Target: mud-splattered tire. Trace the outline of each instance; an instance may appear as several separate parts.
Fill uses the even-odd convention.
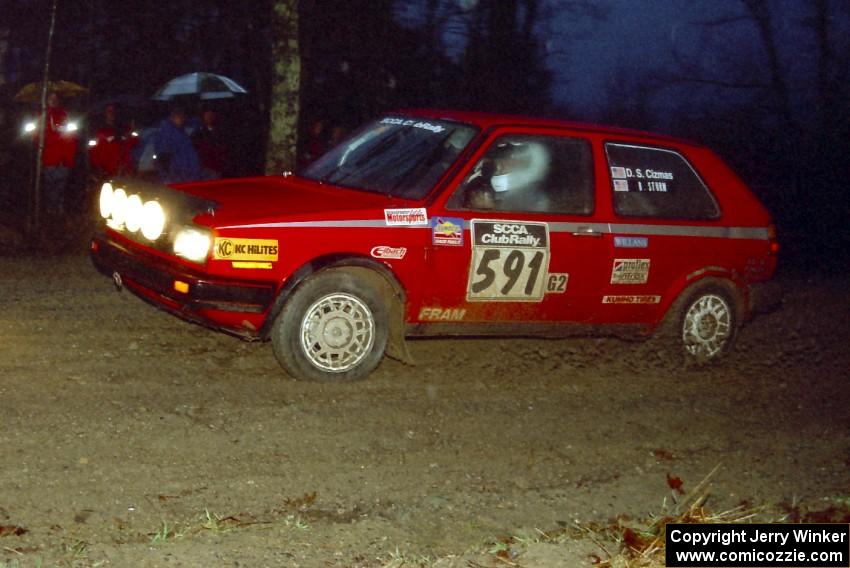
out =
[[[342,269],[331,269],[315,274],[299,285],[284,306],[272,327],[271,336],[274,353],[279,363],[288,374],[296,379],[314,381],[352,381],[365,378],[378,366],[385,352],[388,334],[388,319],[387,310],[376,291],[369,284]]]
[[[673,303],[666,316],[653,341],[658,347],[666,363],[677,365],[684,364],[708,365],[716,362],[728,354],[733,345],[739,327],[738,308],[732,294],[723,286],[718,284],[698,285],[685,292]]]

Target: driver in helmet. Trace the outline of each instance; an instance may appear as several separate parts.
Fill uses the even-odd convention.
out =
[[[528,211],[545,211],[547,207],[547,199],[541,185],[549,171],[550,161],[549,148],[540,142],[524,140],[506,140],[496,144],[482,160],[470,181],[476,178],[480,182],[471,186],[467,194],[466,205],[471,208]]]

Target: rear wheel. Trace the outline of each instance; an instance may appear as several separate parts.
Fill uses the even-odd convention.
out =
[[[739,324],[737,306],[732,295],[721,285],[699,285],[679,297],[671,307],[658,333],[666,359],[674,363],[682,362],[703,365],[713,363],[725,356],[731,348],[736,337]]]
[[[342,269],[331,269],[314,275],[298,286],[279,314],[272,328],[272,343],[276,358],[287,373],[298,379],[316,381],[350,381],[364,378],[375,369],[382,359],[386,346],[388,334],[387,311],[373,287]]]

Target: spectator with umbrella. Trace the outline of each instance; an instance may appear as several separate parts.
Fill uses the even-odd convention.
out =
[[[69,174],[74,165],[78,144],[76,129],[69,124],[67,112],[61,103],[58,92],[52,91],[47,98],[47,107],[45,117],[43,150],[41,156],[45,210],[48,215],[55,218],[63,217],[66,209],[65,205]],[[38,144],[38,137],[33,140]]]
[[[202,179],[202,170],[198,156],[190,138],[184,128],[186,120],[186,110],[182,107],[176,106],[171,109],[169,117],[163,120],[153,136],[153,144],[155,155],[156,170],[159,180],[164,183],[178,183]]]
[[[211,108],[205,108],[202,113],[200,126],[193,132],[191,138],[199,157],[205,178],[210,179],[216,179],[226,176],[230,170],[230,153],[226,139],[219,126],[217,113]]]

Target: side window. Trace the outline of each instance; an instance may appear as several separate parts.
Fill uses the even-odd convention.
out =
[[[617,214],[625,216],[654,217],[685,219],[713,219],[719,216],[719,210],[715,199],[695,171],[682,155],[671,150],[620,143],[607,143],[605,147],[612,183],[614,209]]]
[[[497,137],[446,205],[452,209],[491,210],[513,212],[536,212],[584,215],[592,213],[594,206],[594,188],[592,154],[589,142],[582,139],[548,136],[512,135]]]

